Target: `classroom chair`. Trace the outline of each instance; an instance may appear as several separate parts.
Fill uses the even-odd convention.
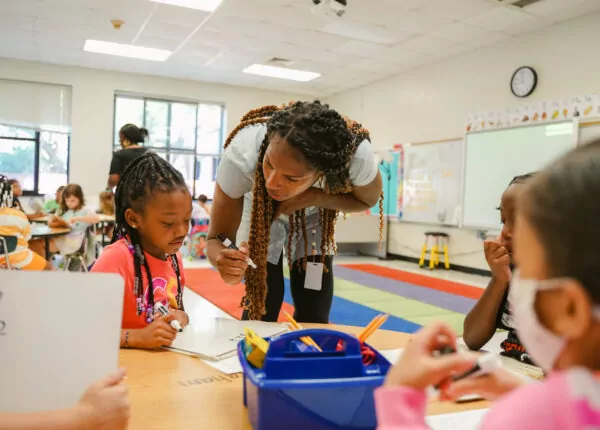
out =
[[[95,259],[96,246],[95,245],[95,238],[92,228],[88,228],[81,247],[74,253],[64,256],[63,269],[64,271],[77,271],[88,272],[88,267]],[[71,270],[71,264],[76,262],[78,263],[73,270]]]
[[[9,254],[15,251],[17,246],[17,242],[18,240],[17,236],[8,236],[0,235],[0,254],[3,254],[6,263],[5,265],[7,270],[12,270],[12,267],[10,263]]]
[[[439,266],[439,255],[440,249],[443,249],[444,257],[444,266],[446,270],[450,270],[450,266],[448,250],[449,236],[447,233],[439,232],[425,232],[425,242],[423,246],[419,263],[419,267],[424,267],[425,259],[428,249],[430,253],[429,269],[432,270]],[[430,238],[432,243],[431,249],[429,246]]]

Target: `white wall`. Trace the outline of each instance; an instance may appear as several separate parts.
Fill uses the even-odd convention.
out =
[[[97,194],[105,188],[112,153],[114,96],[115,91],[124,91],[167,98],[171,97],[192,100],[224,103],[227,111],[227,131],[231,130],[246,111],[265,104],[277,104],[291,100],[307,99],[311,97],[291,94],[193,81],[164,78],[63,66],[0,58],[0,78],[69,85],[73,87],[72,114],[72,132],[70,162],[70,181],[81,184],[87,194]]]
[[[509,80],[516,68],[523,65],[533,66],[539,73],[539,86],[528,101],[564,98],[600,91],[600,58],[597,54],[598,29],[600,25],[600,13],[571,21],[448,60],[374,83],[358,89],[330,97],[327,101],[345,114],[359,120],[370,130],[374,146],[387,149],[397,143],[425,141],[462,136],[468,114],[491,108],[501,108],[521,105],[523,101],[516,99],[509,90]],[[447,229],[451,235],[451,263],[487,270],[480,240],[474,231]],[[418,257],[423,241],[423,233],[432,226],[398,223],[391,226],[389,252],[414,257]]]

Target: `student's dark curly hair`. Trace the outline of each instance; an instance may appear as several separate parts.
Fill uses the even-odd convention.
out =
[[[242,300],[242,306],[248,309],[250,319],[259,319],[265,312],[265,308],[268,247],[270,239],[270,232],[276,202],[267,194],[262,166],[264,157],[271,137],[278,134],[305,157],[306,161],[322,175],[322,182],[325,192],[332,194],[349,193],[352,189],[349,176],[349,166],[358,145],[364,140],[369,140],[369,132],[359,124],[342,116],[325,104],[314,102],[293,102],[283,106],[271,105],[252,110],[242,117],[240,124],[231,132],[225,143],[225,149],[241,129],[254,124],[267,124],[267,133],[260,147],[255,172],[253,192],[253,201],[249,241],[250,257],[257,264],[258,269],[247,271],[245,277],[246,295]],[[338,211],[329,209],[319,208],[319,219],[322,231],[321,244],[321,257],[323,262],[328,253],[336,251],[334,234]],[[305,254],[302,264],[305,268],[308,254],[308,246],[306,222],[306,213],[304,209],[290,215],[290,229],[288,238],[287,251],[290,267],[292,263],[291,244],[295,234],[298,239],[302,233]],[[383,231],[383,192],[379,201],[380,212],[380,239]]]
[[[573,278],[580,282],[595,303],[600,305],[600,273],[598,269],[598,254],[596,247],[600,240],[600,229],[597,225],[600,215],[600,140],[596,140],[571,151],[535,175],[528,184],[525,192],[521,195],[518,207],[535,233],[544,250],[546,264],[551,278]]]
[[[147,153],[133,161],[127,168],[121,177],[115,193],[115,227],[112,242],[125,238],[133,247],[135,277],[134,284],[134,292],[138,301],[138,316],[145,310],[147,319],[151,319],[154,312],[154,295],[153,280],[149,265],[143,251],[139,232],[126,221],[126,210],[132,208],[135,212],[142,213],[146,204],[151,196],[159,192],[170,192],[176,190],[183,190],[189,193],[183,175],[154,152]],[[177,255],[173,254],[169,256],[177,277],[177,304],[179,309],[183,310],[181,278]],[[147,288],[148,296],[147,308],[143,309],[139,305],[145,297],[142,273],[142,265],[145,270],[148,284]]]

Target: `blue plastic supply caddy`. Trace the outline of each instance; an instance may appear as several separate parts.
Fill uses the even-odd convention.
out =
[[[375,349],[376,356],[372,364],[364,366],[358,339],[345,333],[332,330],[310,329],[286,333],[272,338],[263,368],[258,370],[247,361],[244,352],[244,339],[238,345],[238,355],[244,372],[244,403],[248,410],[248,416],[254,430],[291,430],[376,429],[376,420],[373,391],[383,383],[391,364]],[[298,338],[309,335],[319,344],[323,352],[304,346]],[[335,351],[340,339],[344,345],[343,351]]]

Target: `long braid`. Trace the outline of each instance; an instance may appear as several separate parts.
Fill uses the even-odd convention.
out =
[[[293,263],[292,246],[294,237],[295,229],[295,214],[291,214],[290,216],[289,214],[289,229],[287,245],[286,251],[288,260],[288,265],[290,269],[293,267]]]
[[[149,264],[142,247],[142,241],[138,230],[130,225],[126,219],[126,210],[131,209],[139,213],[143,211],[149,197],[156,192],[170,192],[177,189],[188,190],[181,174],[167,162],[151,151],[135,160],[129,165],[121,177],[115,193],[115,228],[112,243],[120,239],[124,239],[129,243],[134,259],[134,293],[137,299],[137,314],[140,315],[145,312],[147,323],[152,321],[154,310],[154,292],[153,279]],[[183,310],[181,276],[177,255],[169,255],[172,264],[177,278],[177,304],[179,309]],[[148,285],[144,290],[142,271],[143,265]],[[147,293],[147,301],[143,300]]]
[[[335,111],[317,101],[312,103],[297,102],[278,107],[271,105],[252,110],[243,116],[240,123],[235,127],[226,140],[224,147],[227,148],[239,131],[248,126],[267,123],[267,132],[260,147],[254,176],[253,195],[249,240],[250,256],[259,268],[247,271],[245,277],[246,293],[240,305],[248,309],[250,319],[258,319],[265,314],[265,309],[268,250],[271,225],[273,221],[273,200],[267,192],[262,166],[264,157],[271,137],[276,134],[284,138],[293,147],[300,151],[308,163],[323,174],[324,191],[329,194],[339,194],[351,192],[352,188],[349,175],[349,167],[353,156],[359,144],[370,137],[368,131],[359,124],[341,116]],[[335,225],[338,215],[337,210],[319,208],[319,221],[322,229],[321,246],[321,258],[324,263],[326,253],[337,253],[335,241]],[[301,233],[304,240],[304,258],[299,264],[306,268],[308,252],[308,239],[305,210],[295,212],[289,217],[290,225],[287,248],[288,260],[292,269],[293,261],[291,242],[295,234],[299,241]],[[382,235],[383,224],[380,220],[380,238]]]

